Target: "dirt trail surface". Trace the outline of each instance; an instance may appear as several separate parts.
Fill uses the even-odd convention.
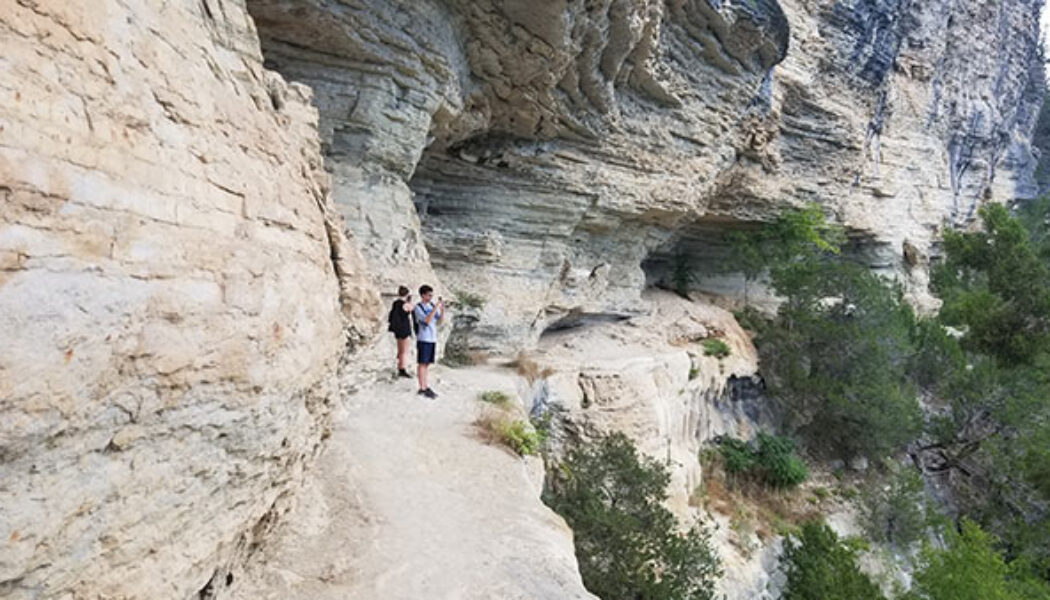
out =
[[[298,504],[242,579],[233,583],[235,599],[345,599],[378,600],[417,599],[560,599],[593,598],[580,583],[569,530],[564,522],[539,501],[542,468],[537,459],[523,460],[505,449],[480,441],[473,422],[483,407],[477,395],[484,390],[502,390],[516,396],[517,376],[509,370],[486,366],[457,370],[439,368],[433,388],[441,395],[436,401],[418,397],[414,380],[384,381],[353,395],[338,416],[330,439],[299,494]]]

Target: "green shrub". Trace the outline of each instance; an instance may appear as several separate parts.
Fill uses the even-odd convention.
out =
[[[808,476],[808,469],[800,457],[795,452],[795,443],[789,438],[760,433],[757,437],[756,448],[741,440],[730,437],[723,438],[718,445],[727,472],[733,475],[745,475],[765,485],[775,488],[787,488],[796,486],[804,481]]]
[[[511,396],[505,392],[496,390],[488,390],[479,394],[479,399],[484,402],[503,407],[507,406],[511,400]]]
[[[564,517],[574,532],[576,553],[584,583],[589,590],[605,600],[665,599],[684,600],[711,600],[714,596],[714,582],[720,574],[718,557],[711,546],[708,532],[697,523],[685,533],[680,531],[676,518],[664,507],[670,475],[661,463],[639,454],[631,441],[621,433],[613,433],[571,450],[561,465],[552,470],[544,497],[545,503]]]
[[[784,541],[784,548],[781,558],[781,566],[788,578],[782,596],[782,600],[885,600],[879,589],[857,566],[857,547],[844,542],[823,522],[810,522],[803,525],[799,532],[787,536]]]
[[[747,442],[736,438],[727,437],[720,440],[719,447],[724,463],[727,472],[735,475],[749,473],[754,469],[757,459],[756,453]]]
[[[757,280],[764,273],[798,257],[825,253],[837,255],[845,237],[842,228],[828,223],[820,206],[813,203],[802,208],[791,209],[784,212],[773,222],[753,231],[731,233],[727,236],[732,259],[727,262],[733,271],[741,271],[744,276],[744,302],[748,304],[750,283]]]
[[[934,269],[932,280],[935,290],[944,303],[939,316],[943,323],[967,329],[962,339],[965,349],[988,353],[1008,365],[1030,363],[1050,345],[1050,271],[1034,233],[1047,230],[1044,220],[1034,219],[1027,229],[1024,222],[1012,217],[1003,205],[990,204],[980,208],[983,230],[972,232],[946,231],[944,237],[945,261]]]
[[[698,377],[700,372],[698,368],[694,367],[689,368],[688,378],[689,380],[693,380],[697,377]]]
[[[486,301],[484,297],[479,294],[464,290],[457,290],[455,293],[456,301],[458,305],[468,308],[480,310],[484,307]]]
[[[543,442],[543,437],[530,423],[520,420],[501,422],[498,432],[503,443],[522,456],[536,455],[540,450]]]
[[[808,476],[808,470],[802,459],[795,454],[795,443],[791,438],[775,436],[760,432],[758,436],[757,464],[763,481],[772,487],[781,488],[793,487],[803,482]]]
[[[725,341],[715,338],[707,338],[702,343],[705,356],[714,356],[719,359],[727,357],[731,354],[731,349]]]

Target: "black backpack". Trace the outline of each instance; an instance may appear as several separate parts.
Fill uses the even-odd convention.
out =
[[[388,332],[396,332],[395,319],[398,311],[403,311],[403,300],[401,305],[397,303],[401,300],[395,300],[388,314]],[[411,329],[414,336],[418,337],[418,323],[415,317],[414,311],[413,311],[407,315],[411,322]]]

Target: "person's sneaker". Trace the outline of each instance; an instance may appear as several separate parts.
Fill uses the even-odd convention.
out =
[[[397,377],[402,378],[407,378],[411,379],[413,377],[404,369],[400,369],[397,374]]]
[[[438,396],[432,389],[428,388],[422,391],[422,392],[425,397],[432,399],[436,399]]]

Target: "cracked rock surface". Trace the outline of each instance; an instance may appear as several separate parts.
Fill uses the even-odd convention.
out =
[[[7,598],[165,598],[206,597],[223,584],[228,566],[244,558],[287,506],[287,497],[327,426],[334,389],[330,382],[345,344],[344,322],[355,336],[371,330],[376,301],[354,245],[343,236],[328,195],[309,90],[263,69],[253,24],[240,2],[74,2],[25,0],[6,3],[0,14],[0,286],[0,596]]]

